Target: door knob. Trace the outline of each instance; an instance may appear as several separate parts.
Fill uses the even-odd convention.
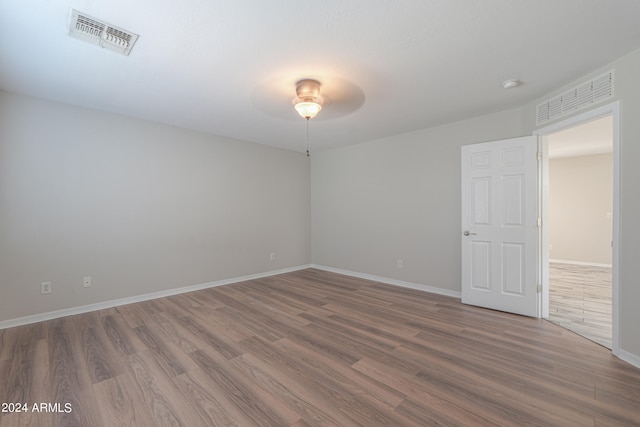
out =
[[[464,236],[476,235],[477,233],[470,232],[467,230],[463,232]]]

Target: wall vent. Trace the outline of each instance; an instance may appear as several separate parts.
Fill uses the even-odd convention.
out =
[[[73,9],[72,9],[68,35],[125,55],[129,54],[139,35],[103,22],[97,19]]]
[[[595,104],[599,102],[613,97],[614,93],[614,70],[611,70],[562,94],[537,105],[536,114],[536,124],[540,125],[573,112],[577,111]]]

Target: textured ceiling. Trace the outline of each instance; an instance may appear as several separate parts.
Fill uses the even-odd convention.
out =
[[[298,151],[305,151],[305,124],[292,107],[297,79],[317,78],[330,102],[310,124],[312,150],[343,146],[520,106],[640,47],[640,2],[636,0],[469,0],[389,1],[329,0],[310,2],[295,0],[250,1],[180,0],[24,0],[0,2],[0,89]],[[141,35],[129,56],[124,56],[67,36],[71,8]],[[526,84],[504,91],[501,81],[516,77]]]

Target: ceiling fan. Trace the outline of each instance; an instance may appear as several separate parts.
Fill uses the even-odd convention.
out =
[[[292,79],[288,77],[275,79],[263,82],[253,90],[251,97],[254,108],[272,117],[289,121],[300,120],[296,112],[307,120],[307,155],[308,153],[308,121],[313,118],[322,122],[344,117],[356,111],[364,104],[365,96],[363,90],[356,85],[340,77],[330,76],[317,77],[313,75],[305,78]]]
[[[256,109],[272,117],[289,121],[297,121],[299,118],[294,108],[299,99],[305,98],[309,95],[314,96],[318,99],[322,112],[314,119],[320,121],[327,121],[344,117],[356,111],[364,104],[365,98],[363,90],[356,85],[340,77],[328,76],[311,75],[295,78],[288,77],[271,79],[263,82],[256,86],[251,93],[251,101]],[[317,86],[307,83],[312,81],[317,82]]]
[[[307,122],[306,131],[307,129],[306,138],[307,145],[306,154],[308,158],[310,156],[309,145],[309,119],[314,118],[321,111],[323,99],[320,96],[320,88],[321,84],[317,80],[311,79],[304,79],[297,82],[296,87],[296,93],[297,97],[294,100],[295,105],[295,110],[299,113],[301,117],[305,118]]]
[[[297,97],[294,99],[295,109],[302,117],[308,120],[315,117],[322,110],[323,100],[320,95],[320,90],[321,84],[317,80],[311,79],[304,79],[296,82],[296,93]]]

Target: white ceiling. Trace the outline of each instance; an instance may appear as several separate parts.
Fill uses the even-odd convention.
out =
[[[227,1],[205,0],[18,0],[0,2],[0,89],[298,151],[305,150],[305,124],[292,107],[296,80],[313,77],[323,82],[322,92],[330,102],[310,124],[312,150],[343,146],[521,106],[640,47],[640,1],[634,0],[374,0],[272,1],[245,0]],[[141,35],[129,56],[124,56],[67,36],[71,8]],[[510,78],[520,78],[525,85],[505,91],[500,82]]]

